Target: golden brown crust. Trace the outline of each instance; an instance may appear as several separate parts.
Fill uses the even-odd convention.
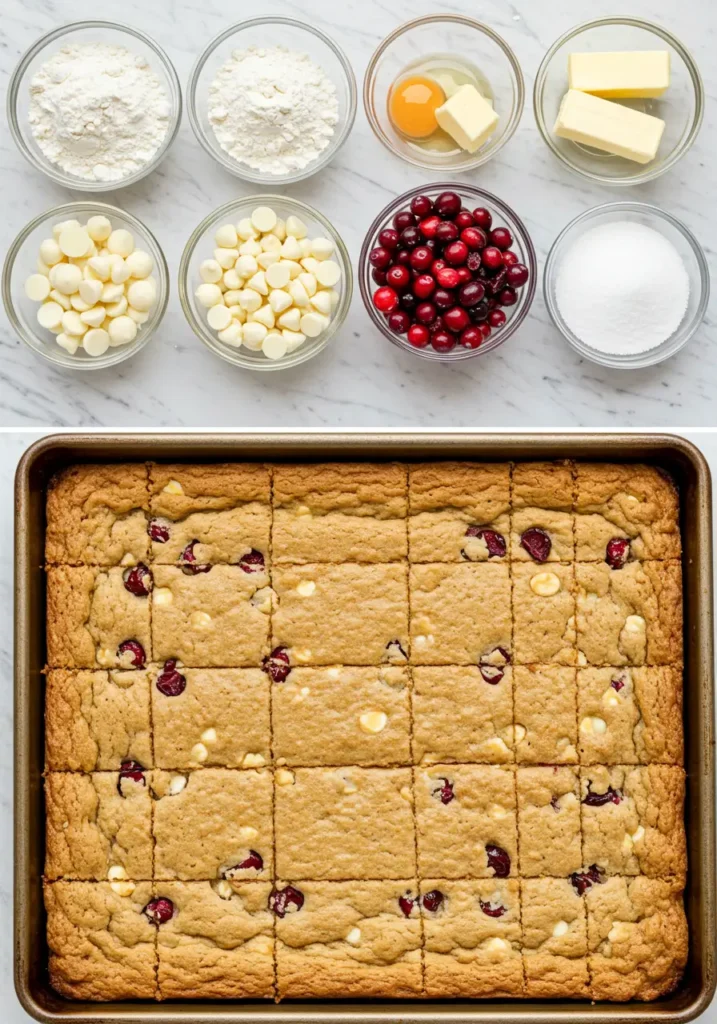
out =
[[[173,520],[180,520],[195,512],[217,512],[239,507],[246,503],[257,502],[268,505],[271,497],[271,481],[268,467],[258,463],[168,464],[151,463],[149,470],[150,508],[154,516],[165,516]]]
[[[587,958],[587,934],[585,900],[579,896],[568,880],[563,878],[534,878],[521,880],[521,917],[523,937],[523,961],[526,983],[525,996],[540,998],[589,998],[589,978]]]

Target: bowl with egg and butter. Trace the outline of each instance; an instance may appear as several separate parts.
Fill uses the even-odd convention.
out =
[[[417,166],[438,170],[465,171],[476,168],[492,158],[510,140],[521,118],[524,101],[524,84],[521,69],[511,49],[492,29],[476,20],[456,14],[421,17],[400,26],[381,43],[371,58],[364,80],[364,104],[367,118],[377,138],[394,154]]]
[[[560,37],[548,51],[537,73],[534,90],[534,111],[540,133],[553,154],[570,169],[595,182],[611,185],[633,185],[652,180],[674,166],[690,148],[700,130],[704,107],[704,91],[700,73],[692,56],[674,35],[657,25],[631,17],[603,18],[577,26]]]

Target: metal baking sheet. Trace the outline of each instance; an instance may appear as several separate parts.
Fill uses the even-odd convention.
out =
[[[15,981],[20,1002],[30,1015],[41,1022],[144,1022],[182,1024],[355,1024],[399,1022],[418,1024],[438,1019],[442,1024],[486,1024],[560,1021],[569,1024],[605,1022],[688,1022],[705,1010],[714,995],[716,942],[714,685],[711,496],[710,470],[698,449],[683,439],[665,434],[497,434],[438,431],[425,433],[404,432],[55,435],[40,440],[28,450],[19,464],[16,480],[15,687]],[[685,899],[690,931],[690,956],[683,983],[673,995],[652,1003],[603,1003],[515,1000],[390,1001],[361,1000],[266,1003],[254,1002],[162,1002],[84,1003],[64,1001],[49,986],[41,880],[44,858],[44,806],[43,802],[45,611],[43,562],[46,484],[56,470],[76,462],[144,460],[176,461],[275,460],[293,461],[459,459],[487,460],[574,458],[587,460],[646,461],[670,472],[679,487],[684,555],[686,800],[689,870]]]

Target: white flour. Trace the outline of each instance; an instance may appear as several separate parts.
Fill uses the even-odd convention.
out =
[[[251,48],[245,51],[234,51],[231,58],[220,67],[209,89],[209,118],[221,148],[236,160],[266,174],[283,175],[302,170],[319,157],[329,144],[338,121],[339,107],[335,86],[319,66],[313,63],[308,55],[277,46],[272,48]]]
[[[167,134],[170,111],[170,103],[164,86],[144,58],[122,47],[92,42],[66,45],[46,62],[32,78],[29,119],[34,137],[45,156],[65,172],[88,181],[118,181],[140,170],[154,155]]]

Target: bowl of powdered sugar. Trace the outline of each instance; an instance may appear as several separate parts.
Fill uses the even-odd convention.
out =
[[[641,203],[619,202],[592,208],[572,221],[557,238],[546,261],[544,280],[545,301],[554,323],[578,354],[608,367],[627,369],[642,368],[660,363],[680,350],[695,334],[707,310],[710,286],[708,264],[699,242],[684,224],[660,208]]]
[[[350,65],[342,50],[320,30],[299,21],[280,17],[265,17],[239,23],[224,31],[207,46],[193,69],[188,88],[188,111],[191,125],[200,143],[214,159],[236,176],[255,183],[290,184],[315,174],[332,160],[352,129],[356,111],[356,81]]]
[[[90,192],[100,192],[130,185],[151,173],[165,156],[176,135],[181,117],[181,91],[174,67],[160,47],[145,34],[128,27],[106,21],[89,21],[67,25],[43,36],[24,55],[13,74],[8,91],[7,108],[9,126],[21,153],[37,168],[63,186]]]

